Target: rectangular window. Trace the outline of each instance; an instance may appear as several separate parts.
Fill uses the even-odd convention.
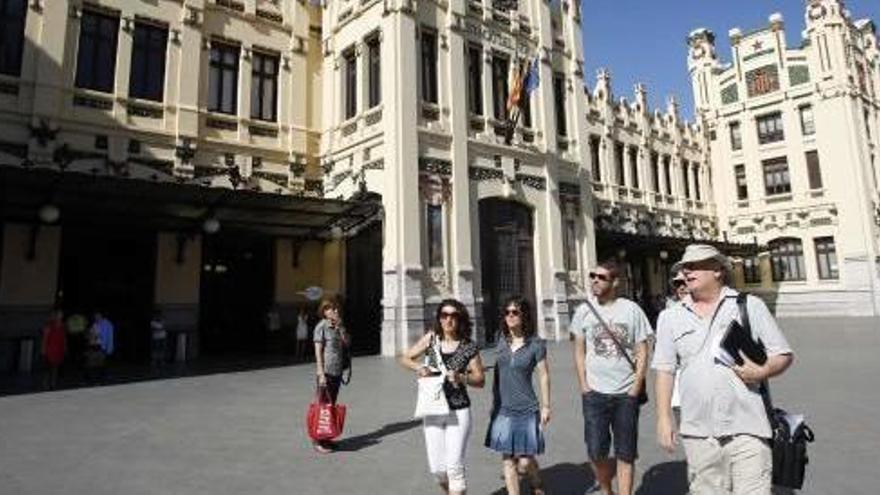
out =
[[[252,58],[251,116],[255,119],[272,122],[277,121],[277,97],[278,87],[277,80],[278,76],[279,56],[261,53],[254,51]]]
[[[689,179],[689,162],[683,159],[681,165],[682,166],[681,171],[682,182],[684,191],[684,195],[687,199],[691,199],[691,191]]]
[[[739,122],[732,122],[729,127],[731,148],[733,151],[742,150],[742,140],[741,127]]]
[[[799,114],[802,133],[805,136],[807,136],[815,134],[815,125],[812,107],[809,105],[806,105],[799,107]]]
[[[638,162],[638,149],[635,147],[629,147],[629,158],[631,173],[632,184],[632,188],[637,189],[640,187],[639,177]]]
[[[357,58],[354,49],[350,49],[343,54],[344,64],[343,71],[344,69],[344,95],[345,111],[344,116],[346,120],[353,118],[357,113]]]
[[[625,186],[626,184],[625,180],[624,147],[623,143],[614,143],[614,149],[616,178],[616,183],[620,186]]]
[[[368,108],[373,108],[377,106],[381,103],[381,46],[378,36],[375,36],[366,42],[368,55]]]
[[[599,182],[602,180],[601,173],[600,150],[601,150],[601,138],[595,135],[591,135],[589,141],[591,160],[592,181]]]
[[[554,75],[553,83],[555,110],[556,115],[557,133],[560,136],[567,136],[567,130],[565,106],[565,79],[563,75],[558,73]]]
[[[521,111],[523,126],[527,128],[531,128],[532,124],[531,107],[531,94],[523,91],[521,96],[522,100],[521,105]]]
[[[468,93],[469,111],[476,115],[483,115],[482,75],[483,65],[482,47],[478,45],[471,45],[467,48],[468,74]]]
[[[426,212],[426,222],[428,234],[428,259],[430,267],[441,267],[444,265],[443,254],[443,210],[441,205],[428,204]]]
[[[160,102],[164,100],[164,78],[165,74],[168,28],[142,22],[137,22],[134,29],[131,65],[130,69],[129,96]]]
[[[757,123],[758,139],[760,144],[765,144],[784,140],[784,135],[782,117],[781,111],[761,116],[756,118]]]
[[[774,281],[797,281],[805,279],[804,261],[802,245],[800,239],[790,238],[784,238],[771,241],[769,244],[771,255],[771,262]]]
[[[791,191],[790,176],[787,161],[785,157],[762,161],[764,175],[765,187],[765,194],[768,196],[790,193]]]
[[[745,165],[743,164],[739,164],[734,166],[735,177],[735,181],[737,196],[737,200],[748,200],[748,189],[746,176]]]
[[[437,52],[437,36],[435,32],[427,29],[422,29],[421,36],[421,80],[422,100],[431,103],[438,103],[438,83]]]
[[[699,164],[695,163],[692,165],[693,177],[694,189],[694,193],[696,201],[702,201],[702,193],[700,183],[700,171]]]
[[[837,279],[839,276],[836,252],[835,242],[833,237],[822,237],[814,240],[819,278],[824,280],[831,279]]]
[[[24,32],[27,9],[27,0],[0,0],[0,74],[12,76],[20,76],[23,52]]]
[[[757,284],[761,282],[759,259],[755,257],[743,258],[743,267],[745,283],[750,284]]]
[[[671,164],[671,158],[669,155],[665,155],[663,160],[664,164],[664,180],[666,189],[665,190],[665,194],[672,195],[672,187]]]
[[[80,32],[75,83],[76,87],[111,93],[114,88],[117,42],[119,19],[118,15],[112,15],[107,13],[84,10],[80,22]]]
[[[507,110],[506,108],[508,96],[508,90],[509,62],[507,58],[495,54],[492,61],[493,93],[493,103],[494,117],[498,120],[507,120]]]
[[[658,193],[660,192],[660,185],[659,162],[659,154],[656,152],[651,152],[651,184],[653,192]]]
[[[809,186],[811,190],[822,189],[823,184],[819,159],[817,151],[808,151],[805,155],[806,157]]]
[[[237,93],[240,46],[221,43],[214,41],[212,44],[209,61],[209,94],[208,111],[224,113],[233,115],[237,114]]]

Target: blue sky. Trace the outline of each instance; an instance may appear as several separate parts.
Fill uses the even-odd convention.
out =
[[[646,83],[651,108],[665,109],[666,95],[675,94],[681,103],[681,115],[690,120],[693,106],[687,67],[686,35],[696,27],[707,27],[716,33],[718,54],[722,61],[730,61],[730,49],[727,35],[729,28],[740,27],[743,31],[766,26],[769,15],[774,12],[781,12],[785,20],[788,46],[799,46],[804,25],[804,0],[583,0],[583,19],[585,74],[587,85],[592,89],[595,85],[595,75],[598,67],[610,68],[615,97],[625,96],[631,101],[635,82]],[[880,26],[880,0],[847,0],[846,5],[856,19],[868,17]]]

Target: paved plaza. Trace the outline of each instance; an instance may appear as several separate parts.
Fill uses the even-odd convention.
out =
[[[223,373],[54,392],[24,394],[0,398],[0,491],[3,495],[110,494],[274,495],[363,494],[438,494],[428,475],[419,423],[411,419],[415,393],[413,376],[385,357],[356,358],[354,380],[340,395],[350,409],[340,453],[320,456],[311,450],[303,427],[305,410],[313,395],[313,365],[282,366],[253,371]],[[805,494],[876,494],[880,488],[876,456],[880,449],[880,424],[875,415],[880,403],[874,386],[880,375],[880,319],[814,318],[781,322],[797,354],[794,368],[773,386],[777,403],[791,410],[807,412],[818,441],[811,446],[811,462]],[[548,434],[548,453],[540,459],[549,494],[580,495],[592,477],[583,465],[582,421],[568,342],[551,345],[553,419]],[[685,493],[685,468],[681,451],[672,456],[660,451],[655,442],[653,411],[649,406],[641,419],[641,458],[638,465],[638,495]],[[491,394],[488,390],[473,392],[475,425],[468,456],[469,494],[503,494],[499,459],[482,446]]]

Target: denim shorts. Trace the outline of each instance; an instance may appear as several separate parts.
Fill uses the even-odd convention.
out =
[[[584,420],[584,437],[589,458],[593,461],[607,459],[613,437],[615,457],[619,460],[631,463],[637,458],[637,447],[639,416],[639,406],[637,397],[632,397],[627,394],[604,394],[595,391],[591,391],[582,397]]]

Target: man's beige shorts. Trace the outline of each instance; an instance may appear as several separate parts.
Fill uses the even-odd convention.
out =
[[[772,480],[772,452],[767,440],[749,435],[736,435],[727,439],[682,437],[682,442],[686,453],[688,465],[688,476],[691,495],[770,495]]]

